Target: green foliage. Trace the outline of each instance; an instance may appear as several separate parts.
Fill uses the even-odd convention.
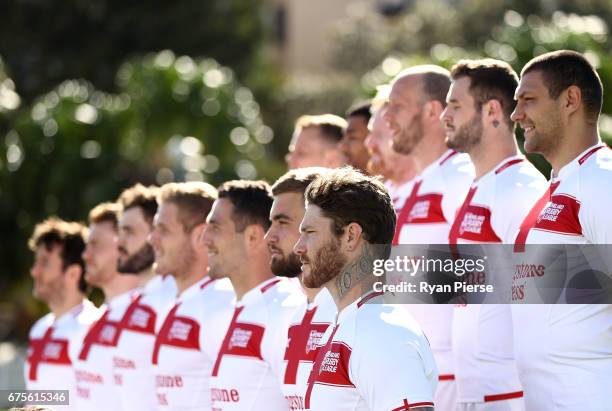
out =
[[[27,269],[30,255],[25,245],[35,223],[55,213],[66,219],[84,220],[90,208],[100,202],[114,199],[123,188],[137,181],[159,184],[175,180],[206,180],[216,185],[226,180],[235,178],[276,177],[283,163],[269,160],[268,145],[274,138],[272,130],[263,123],[259,106],[250,90],[237,82],[234,72],[211,59],[195,60],[186,56],[176,57],[171,51],[163,51],[124,63],[117,74],[118,94],[104,93],[84,80],[68,80],[22,109],[11,122],[11,130],[1,139],[0,158],[8,160],[0,170],[0,232],[12,241],[0,242],[0,271],[4,280],[20,278]]]
[[[375,94],[377,85],[386,83],[403,68],[419,64],[436,64],[449,68],[457,61],[464,58],[476,58],[489,57],[507,61],[519,74],[522,67],[535,56],[547,52],[562,49],[571,49],[584,53],[597,68],[605,90],[612,90],[612,57],[609,52],[610,44],[608,37],[608,27],[605,21],[595,16],[580,16],[556,11],[548,21],[535,15],[525,17],[513,10],[509,10],[504,13],[502,23],[492,29],[489,37],[478,44],[466,49],[444,43],[433,43],[427,52],[403,55],[394,51],[389,54],[376,67],[365,74],[360,82],[363,94],[370,96]],[[605,142],[612,143],[612,98],[609,93],[604,93],[604,101],[600,125],[600,131]],[[530,160],[540,169],[544,175],[549,175],[550,166],[540,155],[529,155]],[[522,148],[522,130],[518,129],[517,134]]]
[[[98,88],[111,91],[114,86],[114,76],[118,67],[127,59],[133,56],[170,48],[179,55],[208,56],[234,69],[240,78],[247,74],[263,38],[263,28],[259,16],[262,0],[174,0],[151,0],[138,2],[118,0],[16,0],[0,2],[0,15],[5,16],[0,27],[0,38],[4,39],[0,51],[12,71],[12,76],[25,100],[29,101],[50,90],[66,78],[87,78]]]

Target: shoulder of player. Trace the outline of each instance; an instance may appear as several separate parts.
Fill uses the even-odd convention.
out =
[[[263,303],[264,302],[265,306],[275,310],[279,309],[281,310],[286,309],[292,312],[306,301],[306,297],[297,284],[292,280],[284,278],[278,278],[277,281],[268,284],[260,289]]]
[[[503,204],[510,204],[515,203],[521,199],[528,200],[523,197],[534,197],[534,201],[541,196],[548,186],[547,180],[539,171],[539,170],[528,161],[526,159],[522,162],[496,172],[495,177],[495,199]]]
[[[464,182],[468,183],[472,181],[475,175],[474,166],[470,159],[469,155],[465,153],[457,153],[441,160],[438,169],[439,173],[443,179],[444,183],[448,185],[456,184],[458,182]]]
[[[583,162],[579,167],[577,175],[580,193],[580,197],[595,200],[603,197],[612,199],[612,191],[603,189],[603,187],[607,186],[612,179],[612,149],[608,148],[603,148],[594,153]]]
[[[442,170],[447,170],[453,172],[458,172],[462,173],[474,171],[474,167],[469,155],[465,153],[454,152],[447,155],[439,160],[439,168]]]
[[[53,313],[48,313],[37,320],[32,326],[29,333],[30,337],[37,337],[45,333],[48,328],[53,324],[54,318]]]
[[[396,305],[390,304],[365,304],[355,312],[354,322],[355,342],[359,348],[367,350],[379,348],[396,344],[402,345],[409,344],[419,344],[422,338],[422,332],[415,320],[411,317],[407,311]]]
[[[74,324],[77,324],[79,326],[88,326],[98,320],[102,315],[104,310],[97,307],[90,302],[86,302],[83,307],[83,308],[78,314],[74,316]]]

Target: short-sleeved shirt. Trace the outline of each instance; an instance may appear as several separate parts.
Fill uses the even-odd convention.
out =
[[[383,304],[378,293],[372,293],[357,300],[340,311],[337,321],[325,334],[313,368],[306,396],[306,408],[315,411],[376,411],[407,410],[419,407],[434,407],[433,397],[438,377],[435,362],[426,337],[413,317],[399,305]]]

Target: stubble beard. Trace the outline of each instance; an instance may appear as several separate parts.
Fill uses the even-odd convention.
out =
[[[309,261],[311,266],[309,275],[303,277],[303,283],[308,288],[320,288],[338,275],[347,262],[346,257],[340,253],[339,239],[332,238],[329,242],[319,249],[313,261]]]

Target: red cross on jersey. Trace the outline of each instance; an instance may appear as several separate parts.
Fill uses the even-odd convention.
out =
[[[138,409],[144,411],[152,411],[157,409],[157,403],[155,399],[155,386],[151,359],[156,333],[165,314],[175,301],[176,297],[176,288],[174,277],[157,275],[148,281],[138,298],[127,309],[121,325],[122,332],[117,344],[115,353],[113,357],[114,377],[117,389],[120,396],[123,409],[127,410]]]
[[[312,303],[304,303],[296,312],[289,326],[287,344],[281,370],[282,391],[288,402],[290,410],[305,410],[304,397],[307,387],[308,380],[319,346],[320,340],[331,323],[335,321],[337,310],[333,298],[324,287],[315,297]]]
[[[90,326],[100,316],[100,312],[90,301],[86,300],[60,317],[56,319],[52,312],[48,314],[36,322],[30,331],[28,354],[25,365],[25,376],[26,388],[30,390],[70,390],[70,398],[76,395],[74,375],[72,368],[72,363],[77,354],[77,349],[84,335]],[[74,406],[63,406],[56,408],[62,410],[72,410]]]
[[[287,403],[280,388],[282,379],[280,371],[289,322],[298,307],[304,302],[305,298],[297,282],[292,279],[271,278],[249,291],[237,302],[233,318],[224,338],[212,372],[211,384],[212,410],[256,411],[261,410],[271,411],[287,410]]]
[[[117,391],[113,363],[113,357],[116,352],[116,347],[121,331],[120,324],[129,306],[138,295],[139,290],[132,290],[112,298],[104,309],[104,314],[89,330],[78,349],[78,353],[73,364],[74,373],[76,380],[76,395],[70,399],[78,409],[85,409],[89,411],[104,411],[121,408],[120,398]]]
[[[462,304],[454,306],[452,332],[452,351],[455,367],[455,380],[458,404],[478,410],[492,406],[485,403],[485,399],[507,402],[497,406],[523,410],[522,389],[514,357],[511,310],[509,305],[497,304]],[[503,243],[511,244],[521,223],[537,200],[546,190],[547,182],[542,174],[522,156],[512,156],[503,160],[473,183],[467,196],[458,212],[449,234],[449,244],[454,245],[461,244],[464,248],[453,248],[458,255],[459,249],[470,254],[469,244]],[[497,272],[475,272],[467,274],[467,281],[472,284],[499,283],[492,277],[502,274]]]
[[[174,305],[163,321],[153,347],[151,360],[154,372],[156,409],[162,410],[190,411],[188,410],[211,410],[210,381],[211,369],[231,318],[235,296],[229,279],[214,280],[205,277],[182,292]]]
[[[329,327],[323,338],[323,347],[319,349],[308,384],[305,401],[306,409],[320,411],[384,411],[410,409],[420,407],[433,407],[433,397],[438,377],[435,362],[427,340],[413,317],[399,305],[383,304],[379,293],[370,293],[342,310],[334,327]]]
[[[579,261],[584,257],[594,271],[612,274],[612,253],[603,248],[598,250],[591,245],[612,244],[612,191],[609,186],[612,179],[612,151],[602,143],[586,149],[552,176],[550,191],[533,208],[522,225],[515,244],[515,266],[512,273],[514,302],[511,306],[517,364],[524,389],[526,410],[548,410],[553,403],[556,410],[610,410],[610,394],[612,387],[612,304],[581,304],[569,303],[574,287],[564,288],[573,280],[584,273],[584,268],[573,265],[572,256]],[[541,301],[541,291],[554,282],[557,288],[567,290],[558,295],[557,304],[516,304],[523,302],[531,303]],[[558,247],[568,253],[568,259],[561,259],[561,267],[550,257]]]

